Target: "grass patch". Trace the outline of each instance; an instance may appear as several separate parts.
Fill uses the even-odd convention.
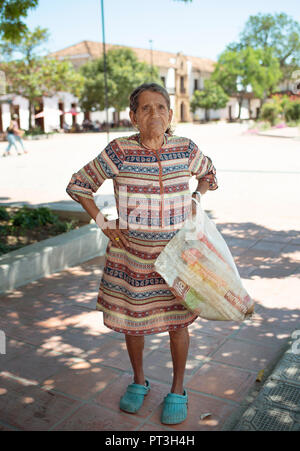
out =
[[[77,220],[63,221],[49,209],[45,207],[41,207],[36,209],[32,209],[25,206],[21,208],[5,207],[0,207],[0,255],[4,254],[23,247],[72,230],[86,224]]]

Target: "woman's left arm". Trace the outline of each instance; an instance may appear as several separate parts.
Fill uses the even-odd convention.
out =
[[[201,195],[205,194],[209,189],[209,182],[203,179],[199,179],[201,180],[198,180],[198,184],[195,191],[201,193]]]
[[[195,175],[198,183],[196,190],[203,194],[208,190],[217,190],[218,186],[216,175],[216,170],[210,158],[204,155],[200,149],[198,148],[196,144],[191,141],[190,140],[189,170],[191,175]]]

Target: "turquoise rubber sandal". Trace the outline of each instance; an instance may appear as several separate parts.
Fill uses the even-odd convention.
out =
[[[183,395],[173,393],[169,393],[164,399],[164,403],[161,418],[161,422],[164,424],[177,424],[183,422],[187,417],[187,410],[188,396],[185,389]]]
[[[148,380],[146,380],[146,385],[142,385],[133,383],[128,385],[127,389],[125,393],[122,397],[120,401],[120,409],[128,413],[136,413],[142,406],[144,400],[144,396],[148,394],[150,387]]]

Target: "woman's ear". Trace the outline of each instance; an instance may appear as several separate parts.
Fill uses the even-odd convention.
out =
[[[135,114],[131,109],[129,113],[130,119],[131,121],[133,126],[136,127],[137,127],[137,123],[136,121]]]

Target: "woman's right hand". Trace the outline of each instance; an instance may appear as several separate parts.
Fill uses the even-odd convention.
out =
[[[124,233],[125,229],[120,229],[119,226],[119,219],[115,219],[117,220],[111,220],[109,221],[105,220],[101,227],[102,232],[111,240],[113,245],[116,247],[126,250],[129,244]]]
[[[113,242],[114,246],[121,248],[125,250],[129,244],[125,236],[126,229],[120,229],[119,224],[119,219],[111,221],[107,221],[105,217],[96,205],[93,199],[79,197],[80,202],[82,206],[87,212],[95,221],[98,226],[109,239]]]

